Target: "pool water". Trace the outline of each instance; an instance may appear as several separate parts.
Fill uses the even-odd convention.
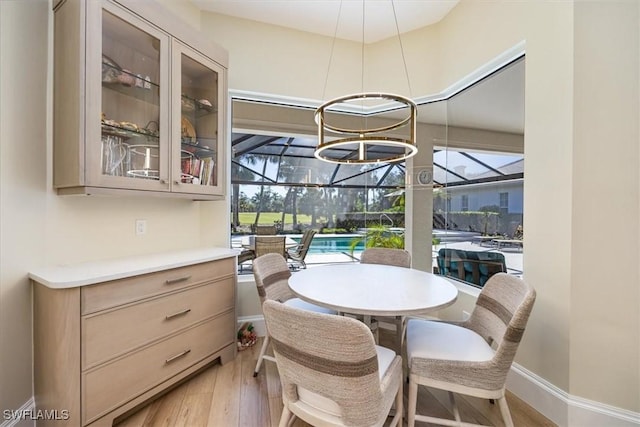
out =
[[[343,252],[350,253],[350,248],[351,242],[357,237],[361,236],[356,234],[350,235],[324,235],[316,234],[313,239],[308,254],[333,253],[339,253]],[[364,248],[364,241],[360,241],[354,251],[362,251]],[[292,237],[293,240],[299,242],[301,238],[299,237]]]

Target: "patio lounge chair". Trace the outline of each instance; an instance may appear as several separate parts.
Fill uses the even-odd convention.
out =
[[[254,246],[255,256],[257,258],[263,255],[270,253],[276,253],[282,256],[285,256],[285,236],[262,236],[258,235],[260,236],[255,236]]]
[[[490,277],[497,273],[507,271],[506,261],[504,255],[498,252],[474,251],[446,248],[441,248],[438,252],[438,270],[439,274],[451,277],[471,283],[482,287]]]
[[[239,254],[238,255],[238,259],[237,263],[240,268],[241,272],[243,268],[243,263],[254,260],[256,256],[254,250],[249,249],[245,249]]]
[[[313,229],[309,229],[304,232],[299,245],[293,248],[287,249],[287,258],[292,261],[301,265],[306,270],[306,264],[304,260],[309,250],[312,241],[317,231]]]
[[[274,225],[259,225],[255,226],[255,234],[258,235],[276,235],[277,231],[276,226]]]

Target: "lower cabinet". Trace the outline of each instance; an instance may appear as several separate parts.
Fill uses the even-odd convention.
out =
[[[110,426],[114,419],[164,391],[169,387],[216,360],[224,363],[234,358],[236,353],[235,335],[236,325],[235,301],[236,287],[235,258],[232,257],[82,286],[53,288],[32,279],[34,286],[34,366],[36,409],[68,414],[68,419],[52,421],[52,425],[87,426]],[[41,420],[37,425],[45,425],[49,421]]]

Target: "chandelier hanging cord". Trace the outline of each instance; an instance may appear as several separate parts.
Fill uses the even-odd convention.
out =
[[[361,92],[364,93],[364,69],[365,59],[364,61],[365,53],[365,0],[362,0],[362,33],[361,56]]]
[[[334,34],[333,38],[330,52],[330,56],[327,68],[324,85],[321,98],[324,103],[326,95],[326,91],[328,83],[331,66],[335,47],[341,14],[343,4],[341,0],[339,6],[337,18],[334,30]]]
[[[405,74],[407,82],[409,98],[413,98],[411,85],[406,61],[402,39],[399,27],[395,5],[394,0],[391,0],[391,4],[393,12],[394,18],[400,49],[401,54],[403,62]]]
[[[317,108],[314,115],[318,128],[318,144],[314,152],[314,156],[321,160],[333,163],[344,164],[356,163],[367,164],[386,162],[398,162],[409,158],[417,153],[416,134],[417,106],[411,99],[398,95],[380,92],[364,92],[365,69],[365,0],[362,0],[362,36],[361,59],[361,93],[339,97],[325,102]],[[370,112],[365,109],[366,101],[371,99],[396,102],[409,110],[406,117],[394,120],[391,124],[382,123],[368,127]],[[341,104],[347,104],[352,101],[359,101],[361,106],[360,121],[361,127],[354,127],[337,122],[329,123],[326,114],[330,109]],[[392,7],[409,94],[411,96],[411,88],[406,60],[402,43],[394,1],[390,0]],[[343,1],[341,0],[339,9],[323,93],[323,99],[325,98],[328,81],[334,53]],[[406,126],[408,130],[408,136],[397,136],[388,132],[394,132]],[[333,132],[342,136],[328,136],[326,132]]]

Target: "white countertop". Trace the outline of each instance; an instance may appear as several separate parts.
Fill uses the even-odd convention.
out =
[[[238,249],[216,247],[210,247],[134,256],[68,265],[53,266],[35,270],[29,273],[29,278],[50,288],[58,289],[69,288],[87,285],[149,273],[221,259],[233,257],[238,254]]]

